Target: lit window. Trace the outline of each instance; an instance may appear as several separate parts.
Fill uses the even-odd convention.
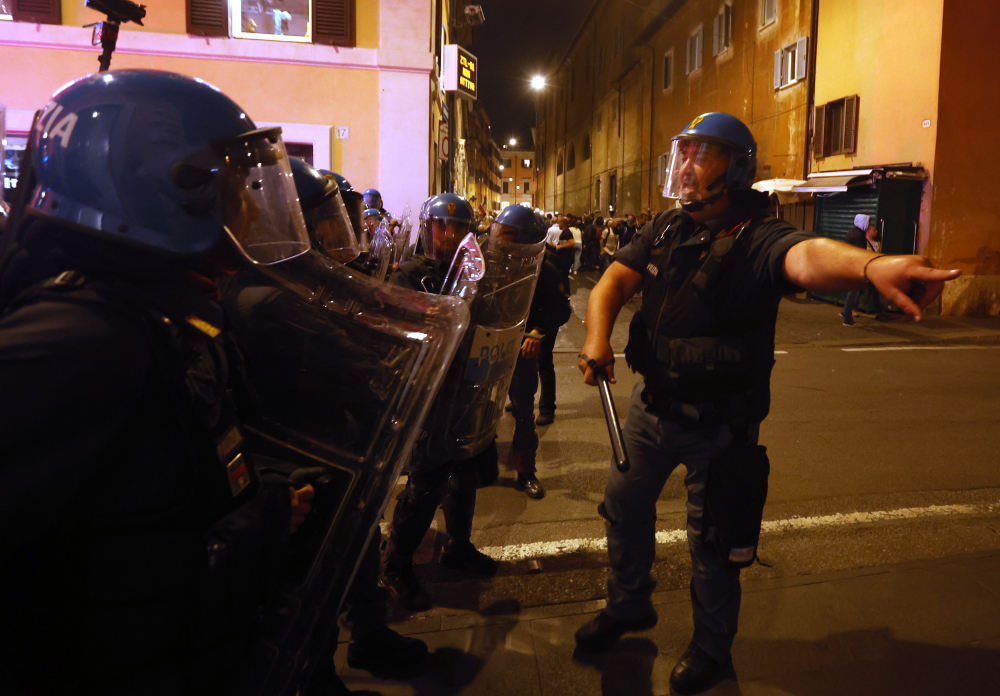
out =
[[[530,169],[532,165],[532,163],[530,159],[524,159],[522,162],[522,167]]]
[[[312,7],[312,0],[284,0],[280,3],[273,3],[268,0],[229,0],[232,14],[232,34],[234,38],[255,39],[307,43],[312,41],[312,31],[310,19]]]

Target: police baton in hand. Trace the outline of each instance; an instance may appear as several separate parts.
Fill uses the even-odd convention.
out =
[[[624,444],[619,420],[611,393],[606,366],[614,362],[613,357],[610,362],[604,365],[600,365],[593,359],[581,353],[579,357],[583,359],[591,369],[597,382],[613,452],[614,461],[619,471],[623,473],[629,471],[630,465]]]

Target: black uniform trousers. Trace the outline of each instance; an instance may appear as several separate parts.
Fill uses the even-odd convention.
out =
[[[539,442],[534,420],[534,398],[538,387],[539,373],[537,357],[528,359],[519,353],[508,392],[515,424],[511,448],[520,455],[518,463],[518,473],[535,474],[535,455]]]
[[[497,454],[495,442],[484,451],[468,459],[447,461],[439,466],[428,468],[428,462],[415,461],[416,467],[410,471],[406,487],[399,497],[393,516],[386,562],[388,566],[400,567],[412,563],[413,556],[431,525],[438,506],[443,508],[448,536],[452,542],[470,541],[476,500],[476,491],[480,482],[480,472],[491,459],[495,466]]]

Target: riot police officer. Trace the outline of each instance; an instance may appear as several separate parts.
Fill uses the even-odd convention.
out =
[[[381,581],[403,607],[413,611],[423,611],[431,606],[430,597],[417,579],[413,567],[413,556],[430,526],[438,506],[443,504],[449,538],[440,555],[441,566],[490,577],[496,573],[496,562],[476,549],[470,539],[481,468],[496,468],[496,447],[492,437],[483,437],[489,444],[468,456],[454,460],[446,452],[428,451],[427,442],[417,445],[409,470],[407,485],[400,497],[393,515],[390,534],[383,556]],[[420,237],[424,253],[415,255],[403,262],[389,277],[389,283],[424,292],[439,293],[460,243],[470,231],[474,216],[471,205],[458,194],[447,193],[431,197],[422,206],[420,214]],[[446,397],[443,390],[438,403]]]
[[[920,320],[922,310],[958,272],[935,270],[923,256],[882,256],[803,232],[766,214],[767,197],[750,189],[756,170],[756,144],[748,128],[734,116],[712,112],[695,118],[674,140],[663,195],[680,200],[680,208],[656,215],[617,256],[589,298],[586,339],[578,364],[588,384],[595,384],[594,370],[603,368],[614,381],[611,331],[620,308],[641,288],[643,304],[633,321],[627,353],[629,364],[644,376],[635,387],[623,433],[631,465],[627,473],[611,468],[600,515],[606,520],[610,563],[607,608],[575,634],[580,648],[605,650],[626,632],[651,628],[658,620],[649,598],[655,585],[649,573],[654,557],[655,503],[669,474],[682,461],[687,468],[688,512],[687,532],[693,567],[691,590],[695,627],[693,640],[671,674],[671,688],[682,694],[698,693],[735,674],[730,654],[740,608],[740,569],[755,561],[769,468],[765,447],[758,445],[759,424],[768,413],[775,324],[781,296],[799,289],[841,291],[859,288],[868,280],[906,312]]]
[[[379,586],[379,573],[381,534],[377,524],[372,531],[373,536],[359,565],[346,598],[347,622],[351,629],[351,640],[348,646],[348,664],[354,669],[364,669],[376,674],[391,675],[411,673],[426,661],[427,645],[418,639],[398,634],[385,624],[386,597],[384,589]],[[335,182],[300,159],[292,158],[291,162],[296,189],[309,233],[315,247],[335,260],[345,264],[357,256],[357,244]],[[335,674],[327,674],[329,680],[337,679]]]
[[[131,70],[88,76],[59,90],[36,121],[0,268],[0,496],[0,687],[2,693],[161,694],[236,693],[256,681],[252,628],[280,573],[284,542],[304,519],[312,487],[290,493],[286,479],[257,480],[241,426],[252,404],[211,278],[243,263],[278,264],[310,249],[305,224],[297,205],[279,129],[257,129],[239,106],[207,83],[168,73]]]
[[[381,214],[383,218],[391,218],[391,215],[384,209],[381,194],[377,189],[369,188],[364,191],[362,195],[362,200],[365,208],[377,210]]]
[[[526,323],[527,331],[522,342],[508,392],[515,424],[511,446],[517,475],[515,488],[526,493],[529,498],[542,499],[546,492],[536,476],[536,454],[539,442],[534,419],[534,399],[539,383],[539,374],[537,358],[546,338],[555,334],[571,315],[569,300],[561,284],[560,272],[546,249],[546,258],[541,267]],[[530,209],[519,205],[511,205],[503,210],[492,225],[493,236],[508,243],[528,243],[532,240],[544,241],[547,226],[541,216]]]

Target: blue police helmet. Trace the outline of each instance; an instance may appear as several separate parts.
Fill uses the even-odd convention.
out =
[[[341,263],[348,263],[359,255],[359,246],[352,222],[342,199],[340,190],[333,178],[329,178],[320,171],[298,158],[292,157],[290,161],[294,182],[312,244],[329,257]]]
[[[330,197],[340,190],[335,180],[326,178],[321,171],[316,169],[298,157],[289,157],[296,190],[302,210],[308,210],[317,206],[325,199]]]
[[[330,170],[320,169],[321,174],[325,177],[334,181],[338,186],[342,194],[355,192],[351,183],[346,178],[339,174]]]
[[[739,119],[729,114],[720,112],[710,112],[696,117],[684,130],[673,138],[674,141],[690,138],[701,140],[723,146],[731,153],[730,164],[725,181],[726,187],[730,189],[747,189],[751,187],[756,176],[757,156],[757,145],[748,127]]]
[[[422,206],[419,215],[419,232],[424,252],[427,256],[440,260],[450,259],[465,235],[469,233],[473,226],[474,214],[472,206],[465,198],[453,193],[443,193],[428,198]]]
[[[60,89],[43,110],[33,133],[33,166],[38,182],[28,201],[28,212],[89,234],[183,258],[196,257],[213,249],[226,235],[255,263],[274,263],[308,251],[309,243],[302,214],[294,203],[295,191],[279,129],[257,129],[245,112],[222,92],[204,81],[162,71],[124,70],[86,76]]]
[[[373,209],[381,209],[383,206],[381,194],[377,189],[370,188],[363,191],[363,201],[366,208]]]
[[[365,207],[362,198],[362,194],[358,193],[347,179],[338,173],[321,169],[320,172],[328,179],[335,181],[338,186],[353,228],[356,235],[361,236],[363,229],[362,211]]]
[[[547,226],[543,218],[531,209],[521,205],[509,205],[498,215],[494,222],[494,231],[497,225],[503,225],[513,228],[516,232],[515,242],[519,244],[533,245],[541,242],[546,238]]]
[[[363,219],[367,220],[371,218],[381,218],[382,214],[380,210],[372,208],[364,209],[363,215]]]

